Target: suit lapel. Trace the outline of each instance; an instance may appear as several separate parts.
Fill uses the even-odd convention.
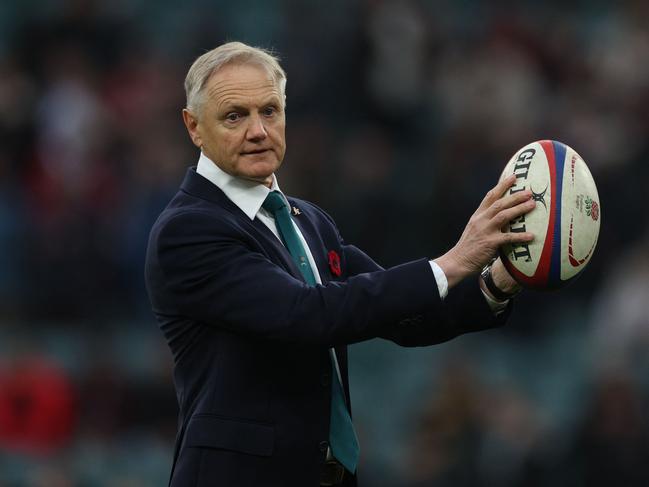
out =
[[[224,194],[222,190],[205,178],[196,172],[195,167],[189,168],[181,186],[181,190],[192,195],[211,202],[219,208],[232,214],[237,220],[260,244],[267,252],[272,261],[281,266],[295,278],[304,281],[303,277],[288,251],[268,227],[257,218],[251,221],[246,214]]]
[[[304,278],[302,274],[299,270],[288,250],[283,244],[267,226],[257,218],[251,221],[244,213],[245,224],[251,227],[262,236],[264,240],[263,247],[274,255],[277,261],[281,262],[284,268],[294,277],[300,280],[304,281]]]
[[[323,285],[329,281],[329,275],[327,263],[324,257],[326,253],[324,245],[314,224],[303,211],[298,215],[294,215],[293,210],[295,203],[291,198],[287,198],[291,206],[291,213],[293,221],[295,222],[303,235],[312,254]]]

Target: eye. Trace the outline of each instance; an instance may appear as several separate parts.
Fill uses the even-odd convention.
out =
[[[263,115],[268,117],[273,116],[276,112],[277,111],[275,107],[273,106],[267,106],[262,110]]]
[[[236,112],[231,112],[226,115],[226,120],[230,122],[234,122],[238,121],[241,117],[241,114]]]

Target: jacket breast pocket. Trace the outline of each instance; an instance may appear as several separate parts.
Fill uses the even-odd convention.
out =
[[[199,447],[220,449],[261,456],[269,456],[273,453],[275,437],[275,430],[272,424],[232,418],[226,418],[214,415],[199,414],[190,419],[185,436],[185,446],[190,447]]]

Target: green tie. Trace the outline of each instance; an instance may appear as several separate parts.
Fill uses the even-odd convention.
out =
[[[343,389],[337,369],[334,349],[329,349],[332,368],[332,393],[329,443],[334,456],[349,472],[354,473],[358,462],[359,452],[358,442],[349,413],[346,407]],[[316,286],[316,280],[308,261],[306,253],[291,219],[290,213],[283,196],[277,191],[271,191],[263,203],[263,208],[273,214],[282,240],[301,272],[307,284],[311,286]]]

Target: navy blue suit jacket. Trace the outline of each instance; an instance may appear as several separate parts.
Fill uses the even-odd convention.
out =
[[[153,309],[175,360],[174,378],[180,410],[171,486],[250,487],[254,486],[301,487],[317,486],[326,454],[330,415],[331,369],[328,347],[336,348],[345,391],[349,399],[346,345],[380,336],[405,346],[424,346],[444,341],[463,333],[501,325],[508,312],[495,319],[473,278],[453,289],[442,303],[427,258],[384,270],[358,248],[344,242],[331,218],[311,203],[289,197],[290,203],[302,211],[295,219],[313,254],[323,285],[307,286],[287,250],[261,220],[250,220],[223,192],[190,168],[179,191],[157,220],[150,235],[145,274]],[[340,256],[340,275],[335,275],[327,259],[331,250]]]

